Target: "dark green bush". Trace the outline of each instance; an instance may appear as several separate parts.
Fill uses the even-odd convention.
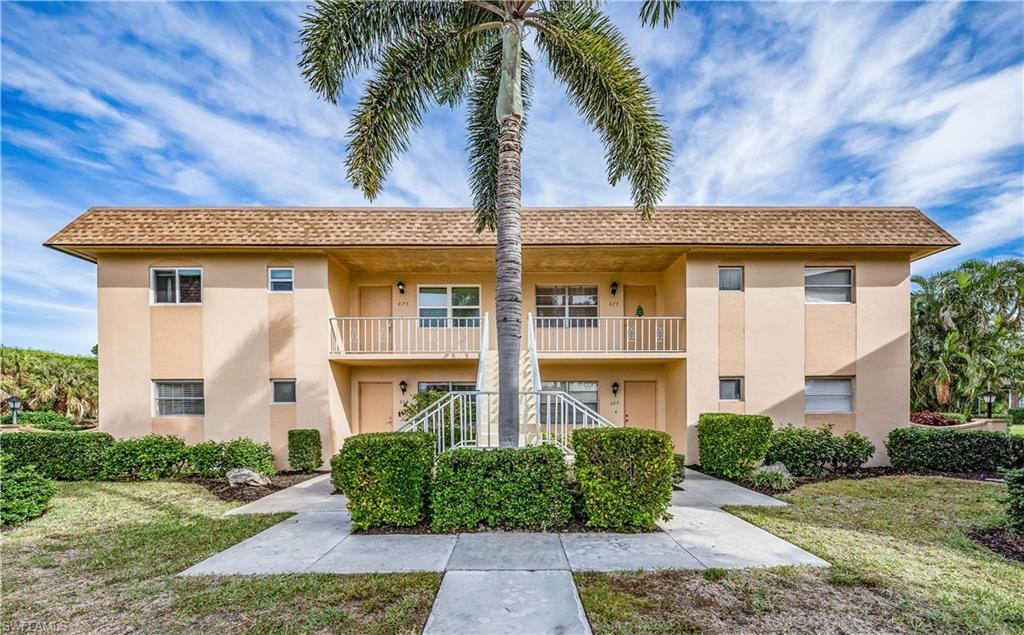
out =
[[[674,454],[673,459],[674,463],[673,478],[673,483],[682,483],[685,479],[686,462],[684,454]]]
[[[1024,451],[1024,438],[1018,439],[1006,433],[980,430],[968,430],[964,431],[907,427],[895,429],[889,433],[885,443],[892,466],[902,470],[922,470],[956,472],[993,471],[999,468],[1016,467],[1021,462]]]
[[[842,472],[852,472],[864,465],[873,455],[876,449],[874,445],[868,438],[853,431],[849,431],[843,435],[835,438],[835,449],[832,464],[833,471]]]
[[[1024,408],[1014,408],[1008,410],[1008,414],[1010,421],[1010,425],[1024,425]]]
[[[0,525],[4,526],[17,524],[36,517],[44,512],[56,490],[55,483],[42,475],[30,464],[11,469],[11,457],[6,454],[0,454]]]
[[[175,436],[167,435],[149,435],[142,437],[117,440],[107,451],[105,458],[104,478],[112,480],[152,480],[177,476],[184,466],[188,455],[188,449],[183,440]]]
[[[431,496],[432,523],[434,531],[450,531],[458,527],[472,528],[482,524],[497,527],[544,529],[568,523],[571,518],[572,498],[566,483],[567,469],[563,453],[554,445],[488,450],[456,449],[444,452],[439,456]]]
[[[815,429],[787,426],[773,431],[770,438],[769,447],[764,460],[765,464],[783,463],[793,476],[820,476],[829,471],[848,472],[858,469],[871,458],[875,449],[872,443],[864,436],[852,431],[838,437],[834,435],[830,426]]]
[[[106,452],[114,442],[113,437],[105,432],[20,432],[0,435],[0,449],[11,456],[11,470],[26,465],[35,465],[38,472],[48,478],[59,480],[92,480],[102,478],[104,467],[104,459]]]
[[[332,481],[336,489],[347,496],[354,527],[358,529],[389,525],[406,526],[416,525],[424,519],[429,498],[430,481],[434,458],[435,438],[429,433],[367,433],[349,437],[339,453],[331,461]]]
[[[188,455],[186,471],[189,475],[205,478],[216,478],[223,477],[225,473],[224,464],[224,444],[214,441],[204,441],[188,448]]]
[[[589,526],[624,530],[651,529],[660,518],[664,517],[672,495],[672,478],[675,467],[672,438],[664,432],[633,428],[576,429],[571,438],[576,455],[575,466],[577,486],[581,496],[583,513]]]
[[[697,426],[698,444],[700,465],[711,474],[721,477],[739,479],[749,474],[750,470],[764,460],[768,449],[773,424],[769,417],[761,415],[747,415],[724,413],[705,413],[700,415]]]
[[[309,471],[317,469],[322,463],[322,444],[319,430],[313,429],[294,429],[288,431],[288,455],[289,465],[292,470]]]
[[[250,469],[266,476],[272,476],[276,474],[273,452],[269,443],[259,443],[247,438],[237,438],[223,444],[222,468],[225,473],[233,469]]]
[[[957,424],[963,424],[971,422],[971,416],[967,414],[951,412],[944,412],[940,414]]]
[[[1006,500],[1010,525],[1017,533],[1024,534],[1024,469],[1018,469],[1005,472],[1005,478],[1008,489],[1008,496]]]
[[[51,431],[78,431],[79,429],[69,418],[54,411],[26,411],[18,413],[18,424]],[[9,425],[13,423],[13,416],[8,412],[3,415],[0,419],[0,424]]]

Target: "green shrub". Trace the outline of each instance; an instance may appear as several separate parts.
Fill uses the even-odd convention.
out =
[[[32,427],[43,430],[56,431],[78,431],[79,429],[69,418],[54,411],[26,411],[18,413],[18,424]],[[8,412],[3,415],[0,419],[0,424],[9,425],[13,423],[13,416]]]
[[[673,457],[674,466],[673,473],[673,483],[682,483],[685,479],[686,462],[684,454],[674,454]]]
[[[889,433],[885,443],[893,467],[903,470],[924,470],[954,472],[993,471],[1001,467],[1016,467],[1020,462],[1024,453],[1024,444],[1006,433],[980,430],[968,430],[964,431],[907,427],[895,429]]]
[[[17,524],[39,516],[44,512],[56,490],[55,483],[37,472],[33,465],[25,465],[15,468],[10,467],[11,457],[6,454],[0,454],[0,526]]]
[[[98,432],[18,432],[0,436],[0,445],[3,451],[11,456],[11,470],[26,465],[35,465],[38,472],[48,478],[59,480],[90,480],[102,478],[105,453],[114,442],[113,436]]]
[[[769,417],[761,415],[747,415],[724,413],[705,413],[700,415],[697,428],[700,465],[712,475],[728,478],[743,478],[756,466],[764,460],[769,444],[773,424]]]
[[[1008,414],[1010,421],[1010,425],[1024,425],[1024,408],[1014,408],[1008,410]]]
[[[873,455],[876,449],[874,445],[868,438],[853,431],[849,431],[843,435],[835,438],[835,449],[832,461],[833,470],[841,473],[855,471],[865,464]]]
[[[582,499],[582,509],[588,526],[623,530],[652,529],[657,520],[664,517],[672,495],[672,477],[675,467],[672,438],[664,432],[633,428],[579,429],[573,432],[572,441],[576,454],[575,467],[577,485]]]
[[[222,465],[223,473],[235,469],[250,469],[266,476],[272,476],[276,474],[273,452],[269,443],[259,443],[247,438],[237,438],[223,444],[223,452]]]
[[[106,452],[105,460],[104,477],[111,480],[155,480],[161,478],[168,478],[176,476],[184,466],[188,455],[188,449],[183,440],[175,436],[148,435],[143,437],[117,440]]]
[[[205,478],[216,478],[223,477],[225,473],[224,464],[224,444],[214,441],[204,441],[188,448],[188,454],[186,472],[190,475]]]
[[[429,497],[430,481],[434,458],[435,437],[428,433],[367,433],[349,437],[339,453],[331,461],[332,481],[336,489],[347,496],[354,527],[358,529],[389,525],[406,526],[416,525],[424,519]]]
[[[768,489],[783,491],[793,489],[796,483],[795,478],[791,475],[779,471],[758,469],[751,472],[746,479],[750,483],[757,487]]]
[[[829,471],[844,472],[855,471],[870,459],[875,449],[873,444],[864,436],[852,431],[838,437],[834,435],[830,426],[815,429],[786,426],[772,432],[767,453],[764,460],[766,464],[782,462],[793,476],[820,476]]]
[[[289,465],[292,470],[309,471],[317,469],[322,463],[322,444],[319,430],[313,429],[294,429],[288,431],[288,455]]]
[[[1005,478],[1008,489],[1008,496],[1006,500],[1010,525],[1017,533],[1024,534],[1024,469],[1018,469],[1005,472]]]
[[[955,422],[957,424],[963,424],[971,422],[971,416],[966,414],[953,412],[944,412],[940,414],[950,420]]]
[[[563,453],[554,445],[543,445],[532,447],[485,450],[469,449],[456,449],[443,452],[438,458],[431,496],[432,525],[435,531],[450,531],[458,527],[472,528],[482,524],[495,527],[546,529],[568,523],[571,518],[572,498],[566,483],[567,469]]]

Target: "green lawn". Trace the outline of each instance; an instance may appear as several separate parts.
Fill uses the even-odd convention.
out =
[[[1009,430],[1010,434],[1024,436],[1024,424],[1020,424],[1016,425],[1010,425]]]
[[[972,527],[997,525],[1004,521],[999,499],[1005,490],[1004,486],[942,478],[901,476],[859,480],[842,480],[804,486],[782,497],[792,504],[785,508],[734,508],[730,511],[832,562],[832,569],[785,568],[711,573],[673,572],[646,574],[577,574],[577,585],[595,633],[651,633],[822,632],[1023,633],[1024,625],[1024,566],[998,557],[965,536]]]
[[[313,575],[181,579],[173,576],[183,569],[284,519],[287,515],[223,517],[219,514],[235,505],[220,501],[199,486],[167,482],[147,483],[62,483],[49,512],[23,526],[0,533],[0,548],[3,554],[2,615],[3,629],[69,633],[119,632],[166,633],[292,633],[315,632],[373,633],[420,633],[440,582],[440,574],[335,576]]]

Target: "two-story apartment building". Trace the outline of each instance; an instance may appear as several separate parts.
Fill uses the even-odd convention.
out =
[[[162,209],[93,208],[83,214],[45,244],[97,264],[101,428],[118,436],[177,434],[190,443],[244,436],[271,443],[280,461],[286,456],[286,431],[296,427],[318,428],[329,456],[353,433],[398,429],[401,405],[419,390],[466,391],[480,401],[496,389],[494,235],[474,231],[471,209],[216,208]],[[953,246],[957,241],[915,208],[661,208],[652,221],[642,223],[630,208],[523,209],[523,393],[568,394],[556,407],[534,400],[524,415],[543,422],[565,420],[564,404],[608,423],[669,431],[679,450],[697,458],[694,424],[702,411],[765,413],[778,423],[859,431],[878,445],[875,462],[886,462],[882,441],[890,429],[907,424],[909,407],[910,262]]]

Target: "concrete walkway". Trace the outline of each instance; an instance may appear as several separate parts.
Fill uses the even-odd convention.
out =
[[[721,509],[721,505],[786,505],[782,501],[688,470],[683,491],[675,491],[669,511],[674,518],[659,524],[663,532],[647,534],[488,532],[441,535],[407,534],[351,535],[352,524],[344,496],[333,494],[328,475],[320,476],[227,512],[231,514],[292,512],[296,515],[182,572],[182,576],[275,574],[316,572],[341,574],[428,571],[446,573],[424,632],[433,635],[464,633],[591,633],[572,579],[573,571],[608,571],[761,567],[785,565],[829,566],[827,562]]]

